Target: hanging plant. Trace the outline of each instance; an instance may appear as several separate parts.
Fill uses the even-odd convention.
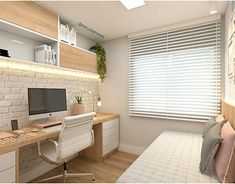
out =
[[[97,66],[97,70],[99,77],[101,80],[102,83],[103,81],[104,80],[107,68],[106,67],[106,60],[105,51],[103,47],[98,43],[96,43],[96,45],[91,47],[90,50],[91,51],[95,53],[96,53]]]

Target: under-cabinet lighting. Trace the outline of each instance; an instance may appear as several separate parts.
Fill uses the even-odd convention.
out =
[[[24,44],[24,42],[22,41],[16,40],[12,39],[14,40],[10,40],[13,42],[19,44]]]
[[[212,10],[211,9],[210,14],[216,14],[217,12],[217,10]]]
[[[130,10],[141,6],[145,5],[145,4],[144,0],[120,0],[122,4],[126,7],[127,10]]]
[[[96,74],[86,72],[78,71],[70,69],[56,67],[50,66],[41,66],[36,64],[26,63],[16,61],[12,61],[12,59],[8,59],[0,58],[0,68],[7,69],[11,69],[23,71],[28,71],[32,72],[50,74],[59,75],[75,77],[80,78],[94,79],[98,79],[98,75]]]

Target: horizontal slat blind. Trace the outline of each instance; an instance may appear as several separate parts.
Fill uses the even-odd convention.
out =
[[[129,39],[129,114],[132,116],[157,117],[175,119],[181,119],[199,121],[204,121],[210,117],[214,116],[220,112],[221,80],[220,70],[221,56],[221,42],[220,21],[218,21],[162,33],[132,38]]]

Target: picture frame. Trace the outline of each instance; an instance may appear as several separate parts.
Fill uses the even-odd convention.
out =
[[[228,70],[228,78],[229,78],[231,82],[232,80],[233,78],[233,83],[235,83],[235,76],[234,78],[235,70],[235,11],[233,11],[229,20],[228,31],[228,66],[227,64]]]
[[[228,78],[230,79],[234,77],[234,58],[235,60],[234,56],[235,57],[234,53],[235,55],[234,51],[235,47],[234,46],[235,41],[231,40],[228,47]]]
[[[229,41],[232,40],[235,32],[235,11],[233,11],[231,16],[229,20],[228,29],[228,39]]]

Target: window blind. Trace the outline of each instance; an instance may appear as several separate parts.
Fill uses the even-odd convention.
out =
[[[220,20],[199,25],[170,31],[162,33],[143,36],[139,37],[129,38],[129,114],[132,116],[157,117],[191,120],[196,121],[204,121],[210,117],[217,115],[220,111],[221,83],[221,29]]]

